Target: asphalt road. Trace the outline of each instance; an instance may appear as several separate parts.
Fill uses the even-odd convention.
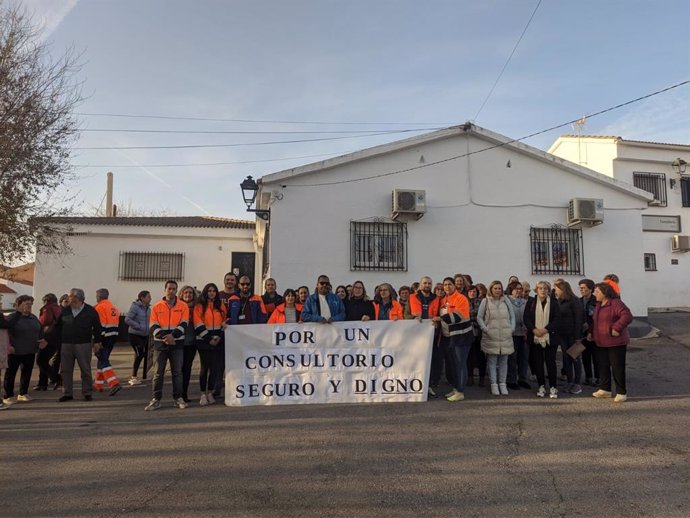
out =
[[[468,388],[466,401],[452,404],[442,400],[411,404],[332,405],[231,408],[219,405],[175,410],[169,397],[160,411],[144,412],[151,386],[126,387],[116,397],[96,396],[93,402],[58,403],[54,392],[33,393],[37,400],[0,412],[0,516],[413,516],[690,516],[690,313],[654,314],[650,320],[664,333],[658,338],[635,341],[628,353],[629,401],[623,404],[591,398],[591,388],[579,396],[562,396],[558,401],[537,399],[533,391],[519,390],[498,399],[479,387]],[[125,379],[132,352],[121,346],[114,355],[118,374]]]

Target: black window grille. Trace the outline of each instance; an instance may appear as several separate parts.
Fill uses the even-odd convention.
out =
[[[350,221],[350,240],[351,244],[350,267],[351,271],[407,271],[407,223],[391,222],[376,220],[374,221]]]
[[[547,227],[530,227],[530,241],[532,274],[584,275],[584,263],[582,233],[581,229],[570,228],[559,225],[555,225]]]
[[[680,181],[682,200],[682,207],[690,207],[690,178],[681,178]]]
[[[667,206],[666,174],[661,173],[639,172],[634,172],[633,175],[634,186],[650,193],[654,195],[654,200],[648,203],[651,205],[662,206]]]
[[[656,257],[654,253],[645,253],[644,256],[644,263],[645,271],[657,271],[656,261]]]
[[[263,277],[266,278],[268,274],[270,267],[270,224],[267,224],[265,230],[264,236],[264,240],[262,254],[262,264],[263,262],[262,273]]]
[[[170,279],[179,281],[184,279],[184,262],[185,258],[184,254],[180,253],[142,252],[120,252],[119,271],[119,280],[154,281],[162,281]]]

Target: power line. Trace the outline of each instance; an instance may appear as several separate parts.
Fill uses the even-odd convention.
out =
[[[85,112],[75,112],[74,115],[84,116],[103,117],[126,118],[141,118],[152,119],[175,120],[222,122],[257,123],[284,124],[302,124],[325,125],[419,125],[448,126],[454,124],[451,122],[359,122],[325,121],[266,120],[244,119],[207,118],[203,117],[167,116],[156,115],[134,114],[101,113]]]
[[[539,0],[519,38],[512,50],[499,74],[490,90],[473,119],[475,122],[491,96],[516,51],[524,36],[543,0]]]
[[[537,136],[574,123],[581,117],[576,119],[544,129],[516,139],[511,139],[506,142],[462,154],[444,159],[419,165],[405,169],[358,178],[352,179],[329,182],[324,182],[312,184],[287,184],[286,187],[313,187],[335,185],[365,181],[404,173],[455,160],[501,147]],[[596,112],[586,116],[589,118],[595,117],[629,105],[655,96],[685,85],[690,84],[690,80],[687,80],[634,99]]]
[[[112,168],[116,169],[129,168],[139,168],[143,167],[154,168],[185,167],[219,166],[273,162],[299,159],[329,156],[341,154],[348,154],[357,150],[350,151],[326,153],[307,155],[269,159],[226,162],[201,163],[153,164],[131,165],[96,164],[74,164],[74,167],[85,168]]]
[[[395,130],[387,130],[383,129],[377,130],[372,129],[364,130],[329,130],[307,131],[225,131],[203,130],[166,130],[144,129],[99,129],[101,128],[93,129],[88,128],[80,130],[80,132],[101,132],[124,133],[151,133],[174,134],[232,134],[243,135],[266,134],[355,134],[377,132],[390,132]],[[420,128],[400,130],[401,131],[431,131],[441,129],[440,127],[428,127],[426,128]]]
[[[222,148],[244,146],[253,146],[312,142],[327,141],[366,137],[425,131],[418,129],[410,130],[395,130],[369,133],[365,134],[318,138],[314,139],[302,139],[278,141],[255,142],[247,143],[219,144],[187,145],[157,146],[107,146],[85,147],[76,147],[71,149],[78,150],[128,150],[151,149],[181,149],[204,148]]]

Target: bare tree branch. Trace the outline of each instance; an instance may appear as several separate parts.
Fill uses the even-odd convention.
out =
[[[24,12],[18,8],[4,7],[0,2],[0,261],[5,263],[14,261],[30,254],[37,248],[58,252],[66,248],[67,231],[49,227],[50,217],[69,215],[72,208],[69,203],[59,203],[55,196],[55,189],[74,178],[70,161],[71,147],[78,137],[78,122],[72,112],[82,99],[80,84],[75,77],[80,68],[78,64],[79,57],[72,48],[56,60],[50,57],[46,43],[40,42],[38,31]]]

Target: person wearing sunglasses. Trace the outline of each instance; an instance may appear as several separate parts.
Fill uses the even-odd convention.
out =
[[[267,322],[267,316],[264,304],[260,296],[252,293],[251,286],[251,281],[249,277],[245,275],[240,277],[239,282],[239,293],[230,297],[228,301],[229,307],[228,325],[263,324]]]
[[[319,275],[317,282],[316,291],[308,297],[304,305],[301,316],[303,322],[315,322],[328,323],[345,320],[345,309],[342,300],[336,295],[329,291],[330,281],[327,275]]]

